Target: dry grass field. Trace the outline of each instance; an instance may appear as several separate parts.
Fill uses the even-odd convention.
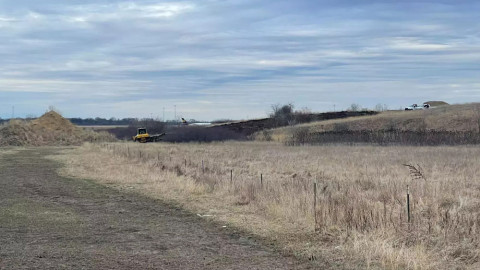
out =
[[[74,179],[60,176],[57,172],[60,164],[44,157],[55,155],[66,147],[34,147],[16,148],[11,152],[0,146],[0,269],[113,269],[118,270],[145,269],[194,270],[205,269],[270,270],[311,269],[311,262],[295,260],[295,258],[283,256],[273,248],[262,244],[248,234],[239,233],[233,228],[224,228],[213,222],[197,216],[174,205],[130,191],[122,192],[87,179]]]
[[[434,147],[326,146],[287,147],[277,143],[247,142],[228,142],[207,144],[135,144],[131,143],[87,144],[54,157],[67,165],[61,170],[64,175],[93,179],[101,183],[122,189],[133,190],[152,197],[175,202],[202,216],[255,234],[273,243],[280,248],[301,258],[315,260],[326,269],[478,269],[480,265],[480,210],[479,147]],[[407,214],[407,186],[410,194],[410,223]],[[314,210],[314,182],[317,182],[317,206]]]
[[[368,130],[384,130],[395,129],[401,131],[422,131],[426,130],[449,131],[480,131],[480,103],[466,104],[441,106],[427,110],[409,111],[388,111],[372,116],[364,116],[315,122],[311,123],[274,129],[267,132],[259,132],[254,135],[255,139],[262,141],[265,140],[266,134],[274,141],[283,142],[288,141],[293,133],[300,129],[307,129],[309,133],[323,132],[345,130],[355,131]]]

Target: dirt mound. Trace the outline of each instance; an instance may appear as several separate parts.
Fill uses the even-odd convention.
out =
[[[62,117],[61,115],[54,111],[51,111],[46,113],[38,119],[32,121],[30,124],[33,128],[38,128],[55,132],[59,132],[66,133],[70,135],[78,135],[83,132],[81,129],[73,124],[68,120]]]
[[[46,113],[41,117],[35,120],[29,122],[21,120],[12,120],[1,128],[0,126],[0,145],[27,146],[58,145],[79,145],[87,141],[110,141],[114,140],[113,136],[106,133],[100,133],[92,131],[86,131],[76,126],[56,112],[52,111]]]

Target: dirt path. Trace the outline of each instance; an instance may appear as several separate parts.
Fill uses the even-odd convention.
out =
[[[64,178],[55,173],[58,166],[55,162],[44,158],[45,155],[53,154],[56,149],[39,148],[26,150],[0,157],[0,269],[309,269],[308,265],[299,263],[292,258],[286,258],[249,238],[231,233],[217,225],[163,203],[134,194],[124,193],[102,186],[90,181]]]

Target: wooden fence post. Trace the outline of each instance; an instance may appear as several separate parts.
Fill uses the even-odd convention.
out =
[[[232,184],[233,181],[233,169],[231,169],[230,172],[230,178]]]
[[[407,219],[409,224],[411,221],[410,206],[410,200],[409,187],[407,184]]]
[[[316,233],[317,229],[317,213],[316,208],[317,210],[317,184],[318,183],[314,182],[314,203],[313,207],[314,211],[314,230]]]

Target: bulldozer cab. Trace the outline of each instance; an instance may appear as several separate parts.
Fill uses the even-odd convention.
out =
[[[137,133],[137,135],[147,134],[147,132],[146,128],[138,128]]]

